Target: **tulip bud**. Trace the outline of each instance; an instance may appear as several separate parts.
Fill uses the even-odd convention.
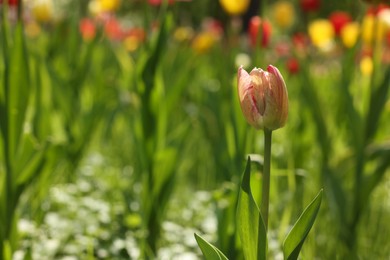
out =
[[[288,114],[288,95],[286,86],[283,78],[279,71],[276,67],[269,65],[266,72],[265,70],[254,68],[249,74],[241,66],[238,70],[238,91],[241,108],[245,117],[249,124],[253,126],[257,129],[262,129],[275,130],[284,126],[286,122]]]

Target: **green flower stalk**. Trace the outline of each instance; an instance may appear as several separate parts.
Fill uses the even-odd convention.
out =
[[[288,112],[288,95],[286,86],[283,77],[276,67],[269,65],[266,72],[261,69],[255,68],[248,74],[241,66],[238,70],[238,90],[241,108],[248,123],[258,129],[264,129],[264,162],[263,175],[262,190],[261,213],[267,230],[268,224],[269,198],[270,182],[270,169],[271,151],[272,131],[284,126],[287,120]]]

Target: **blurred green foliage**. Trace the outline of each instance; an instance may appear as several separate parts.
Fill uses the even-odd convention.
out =
[[[282,252],[282,243],[297,218],[319,189],[324,188],[323,203],[316,222],[302,249],[303,259],[386,259],[390,253],[390,227],[389,182],[390,146],[389,104],[390,68],[379,59],[375,59],[372,77],[361,75],[356,58],[361,42],[352,49],[340,49],[336,56],[315,52],[299,59],[300,72],[291,75],[271,45],[266,49],[250,49],[245,43],[245,35],[235,31],[230,19],[215,2],[203,1],[182,2],[163,8],[151,7],[144,2],[124,2],[119,14],[145,29],[146,37],[134,52],[127,51],[123,42],[104,37],[104,27],[99,27],[93,40],[84,40],[79,31],[79,21],[88,11],[87,1],[70,1],[71,14],[57,23],[41,25],[41,34],[35,37],[27,36],[27,25],[7,19],[6,9],[2,8],[0,70],[0,258],[35,259],[59,259],[66,256],[103,259],[201,257],[193,235],[195,231],[222,251],[230,259],[242,259],[240,242],[235,224],[239,185],[247,154],[263,154],[262,133],[250,128],[241,114],[236,87],[236,56],[244,51],[250,58],[248,67],[265,67],[269,62],[280,68],[289,90],[290,112],[286,127],[275,132],[272,162],[269,249],[271,257],[279,257]],[[202,54],[192,48],[193,42],[173,40],[177,25],[187,25],[200,30],[205,16],[219,17],[226,30],[223,38]],[[303,29],[314,15],[327,16],[336,6],[359,17],[367,7],[355,1],[324,1],[324,6],[318,13],[303,17],[295,29]],[[254,200],[259,201],[262,161],[262,156],[253,156],[251,186]]]

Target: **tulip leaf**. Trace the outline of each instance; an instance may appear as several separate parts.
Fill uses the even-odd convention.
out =
[[[13,158],[19,145],[22,134],[25,117],[30,94],[29,76],[28,63],[25,46],[23,32],[23,24],[18,23],[15,33],[14,41],[12,49],[10,53],[9,67],[7,69],[8,76],[5,88],[5,99],[7,118],[7,130],[8,154]]]
[[[200,236],[195,233],[194,235],[197,242],[206,260],[226,260],[228,259],[219,249],[208,242]]]
[[[368,113],[366,119],[367,120],[366,127],[366,140],[370,140],[376,132],[381,114],[386,103],[387,99],[387,95],[389,91],[390,79],[390,66],[386,71],[385,76],[379,86],[375,88],[373,87]]]
[[[314,199],[303,212],[287,236],[283,244],[284,259],[292,260],[297,259],[303,244],[309,232],[313,225],[320,207],[322,199],[323,190],[321,189],[320,191]]]
[[[46,146],[38,147],[34,142],[33,138],[30,134],[26,134],[23,139],[21,151],[22,151],[18,159],[18,164],[14,166],[17,172],[16,183],[18,185],[22,185],[29,182],[30,180],[34,178],[34,175],[39,174],[39,170],[43,163],[44,163],[45,159]]]
[[[251,166],[250,168],[251,161],[249,156],[248,158],[239,194],[238,206],[237,211],[238,230],[242,245],[244,256],[246,260],[259,260],[266,259],[267,251],[267,235],[265,225],[259,209],[253,197],[250,186],[250,176]]]

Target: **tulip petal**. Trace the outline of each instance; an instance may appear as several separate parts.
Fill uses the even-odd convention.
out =
[[[259,93],[258,89],[259,87],[257,83],[253,80],[252,71],[250,75],[241,66],[238,71],[238,89],[240,101],[241,108],[246,119],[247,119],[248,123],[258,129],[262,128],[263,126],[262,120],[262,116],[259,110]]]
[[[274,97],[269,100],[273,100],[277,103],[276,106],[280,112],[278,112],[279,116],[277,122],[274,123],[279,126],[276,128],[278,128],[284,125],[287,119],[288,113],[288,94],[285,82],[279,70],[275,67],[271,65],[267,66],[267,71],[274,77],[272,77],[275,82],[276,83],[271,83],[272,87],[272,95],[274,95]]]

